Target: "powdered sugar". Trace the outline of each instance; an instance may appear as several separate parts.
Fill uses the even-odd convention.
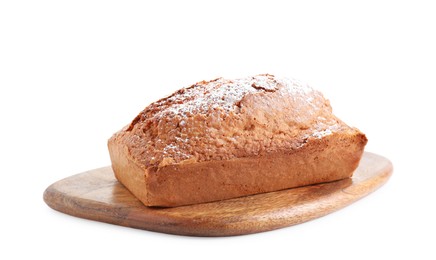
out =
[[[183,116],[189,116],[196,113],[208,113],[210,110],[221,109],[228,111],[232,110],[237,102],[247,93],[255,92],[256,90],[252,88],[246,83],[242,84],[238,81],[231,81],[220,78],[211,82],[201,82],[189,88],[185,89],[184,93],[173,96],[169,99],[172,101],[175,100],[174,104],[168,109],[171,113]],[[191,98],[195,96],[195,100]]]
[[[281,84],[286,87],[287,90],[292,94],[292,93],[297,94],[295,93],[302,94],[308,94],[314,91],[308,84],[304,83],[301,82],[295,79],[285,78],[277,78],[276,80]]]
[[[332,134],[332,131],[329,129],[324,129],[326,130],[318,131],[315,132],[311,135],[314,137],[320,139],[325,136]]]
[[[313,91],[309,86],[300,83],[293,79],[282,78],[278,79],[272,75],[265,74],[234,80],[229,80],[220,78],[207,82],[204,81],[197,83],[174,94],[167,99],[169,106],[156,115],[157,117],[168,116],[169,114],[187,117],[197,114],[206,114],[214,110],[223,110],[227,112],[235,110],[238,103],[244,96],[250,93],[263,92],[273,92],[278,90],[280,85],[284,87],[283,90],[289,93],[303,95]],[[183,128],[182,120],[180,124]]]

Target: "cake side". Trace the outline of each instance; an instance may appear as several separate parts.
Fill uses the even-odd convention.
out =
[[[135,158],[132,157],[127,146],[122,145],[118,142],[117,138],[114,137],[108,140],[108,146],[110,157],[112,164],[112,168],[115,176],[117,180],[123,184],[129,191],[145,205],[150,206],[154,204],[148,200],[149,196],[148,195],[149,191],[148,184],[148,170],[136,162]]]
[[[119,153],[112,153],[116,157],[112,159],[117,178],[146,206],[161,206],[170,207],[215,201],[302,186],[318,183],[333,181],[350,177],[357,167],[362,154],[366,139],[363,134],[351,131],[341,133],[336,133],[321,139],[317,138],[310,138],[305,146],[300,149],[286,153],[278,152],[263,156],[239,158],[228,160],[218,160],[187,164],[178,164],[161,167],[153,167],[146,169],[138,167],[134,160],[130,159],[126,149]],[[111,148],[116,150],[120,147],[115,144]],[[121,163],[129,160],[128,164]]]

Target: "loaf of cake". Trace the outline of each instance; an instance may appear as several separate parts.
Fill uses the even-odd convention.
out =
[[[209,81],[201,81],[189,87],[183,88],[169,96],[150,104],[129,124],[110,138],[108,144],[113,170],[117,179],[146,206],[159,206],[170,207],[209,202],[337,180],[350,177],[358,165],[367,141],[365,135],[355,128],[350,127],[333,115],[331,106],[321,93],[295,80],[263,74],[245,78],[232,80],[220,78]]]

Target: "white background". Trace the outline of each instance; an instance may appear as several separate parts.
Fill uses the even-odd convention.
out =
[[[435,95],[430,91],[436,87],[436,10],[431,1],[302,1],[298,3],[271,1],[158,1],[152,3],[145,1],[9,1],[0,1],[0,153],[2,171],[0,229],[1,244],[0,259],[28,257],[50,259],[159,259],[163,257],[201,259],[254,259],[290,258],[383,259],[435,259],[435,154]],[[395,168],[394,175],[386,185],[368,197],[338,212],[304,224],[271,232],[231,238],[194,238],[154,233],[74,218],[52,210],[43,203],[42,196],[44,189],[53,182],[76,173],[111,164],[105,143],[113,133],[129,122],[149,103],[178,89],[204,79],[211,79],[221,76],[232,78],[257,74],[269,73],[296,78],[307,82],[324,93],[330,100],[336,114],[349,124],[360,128],[370,138],[366,150],[391,158]]]

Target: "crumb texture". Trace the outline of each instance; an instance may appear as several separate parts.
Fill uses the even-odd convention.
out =
[[[127,147],[130,155],[136,162],[145,167],[160,167],[176,164],[187,164],[206,161],[227,160],[235,158],[255,157],[273,153],[289,154],[310,142],[336,132],[347,131],[358,131],[349,127],[332,114],[331,106],[321,93],[304,84],[291,79],[277,77],[266,74],[234,80],[220,78],[209,81],[201,81],[187,88],[183,88],[169,96],[149,105],[126,127],[113,136],[111,140]]]

